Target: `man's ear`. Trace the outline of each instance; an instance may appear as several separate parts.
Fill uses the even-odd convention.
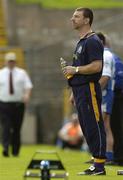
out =
[[[89,18],[85,18],[85,24],[89,24]]]

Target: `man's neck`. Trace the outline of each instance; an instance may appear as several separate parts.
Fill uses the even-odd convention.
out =
[[[7,68],[11,71],[15,69],[15,65],[14,67],[11,67],[7,66]]]
[[[87,34],[92,32],[92,29],[90,27],[86,27],[84,28],[79,31],[79,35],[80,39],[84,38]]]

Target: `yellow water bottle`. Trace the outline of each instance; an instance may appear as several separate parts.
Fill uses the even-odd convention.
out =
[[[67,66],[67,62],[61,57],[60,59],[61,67],[62,69]],[[69,79],[73,77],[73,75],[67,75],[66,78]]]

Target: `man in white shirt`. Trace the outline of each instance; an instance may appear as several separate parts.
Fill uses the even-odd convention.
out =
[[[3,152],[3,156],[8,157],[9,155],[9,147],[11,143],[12,149],[12,154],[15,156],[19,155],[20,145],[21,147],[20,137],[20,133],[24,115],[25,110],[25,106],[29,101],[31,93],[32,88],[33,86],[31,81],[28,75],[25,70],[16,66],[16,55],[14,52],[10,52],[6,54],[5,55],[5,67],[3,67],[0,71],[0,115],[2,127],[2,138]]]

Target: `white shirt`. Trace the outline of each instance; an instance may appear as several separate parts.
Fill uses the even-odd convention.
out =
[[[108,89],[113,90],[114,88],[114,83],[115,69],[115,64],[114,57],[110,50],[108,48],[104,48],[104,52],[103,56],[104,58],[104,62],[102,76],[106,76],[110,77],[110,81],[109,79],[108,84],[106,87],[106,89]]]
[[[0,70],[0,101],[7,102],[17,102],[17,101],[21,102],[23,101],[23,97],[25,92],[25,90],[30,89],[33,87],[32,83],[28,75],[25,70],[22,69],[17,67],[13,68],[12,72],[13,78],[13,82],[14,94],[10,94],[9,91],[9,79],[10,69],[7,67],[5,67]]]

